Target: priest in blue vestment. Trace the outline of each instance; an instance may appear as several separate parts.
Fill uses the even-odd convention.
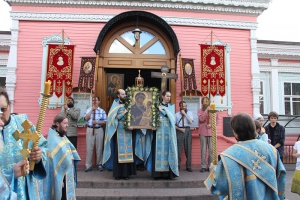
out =
[[[157,179],[162,178],[171,179],[179,176],[178,161],[177,146],[177,142],[175,126],[175,108],[174,104],[169,103],[171,98],[171,93],[168,91],[164,91],[162,94],[162,101],[159,106],[160,117],[161,123],[159,127],[154,132],[152,144],[152,178]]]
[[[106,128],[104,145],[103,158],[103,163],[105,167],[113,169],[113,177],[117,180],[122,179],[128,180],[130,175],[136,175],[136,167],[134,161],[134,144],[135,138],[133,133],[132,128],[126,129],[124,127],[124,123],[123,118],[127,111],[124,106],[126,98],[126,92],[122,89],[117,90],[118,99],[114,100],[110,110],[108,114]]]
[[[29,160],[35,161],[35,165],[34,170],[24,177],[15,177],[13,171],[13,166],[23,160],[22,154],[20,152],[23,148],[23,141],[21,140],[16,141],[12,134],[17,130],[23,131],[22,123],[29,118],[25,114],[19,115],[11,115],[9,98],[7,92],[1,88],[0,91],[0,108],[2,113],[1,118],[4,124],[3,129],[0,131],[2,135],[4,143],[4,147],[3,151],[0,155],[0,169],[13,190],[17,194],[17,198],[22,200],[26,200],[28,199],[33,200],[38,199],[42,199],[42,189],[38,188],[42,186],[42,182],[40,181],[46,177],[46,172],[44,166],[46,155],[46,146],[47,142],[42,134],[37,147],[32,148],[32,146],[32,142],[29,143],[28,147],[32,149],[29,155]],[[31,132],[35,132],[35,128],[33,125],[30,129]]]
[[[208,189],[210,189],[212,193],[229,199],[240,200],[244,199],[253,200],[261,199],[268,200],[275,200],[284,199],[284,195],[286,178],[286,171],[277,150],[271,145],[263,141],[256,139],[255,126],[253,119],[247,113],[240,113],[234,116],[233,116],[230,123],[236,138],[238,142],[222,152],[217,166],[211,165],[210,170],[211,172],[205,183]]]
[[[0,171],[0,199],[5,200],[13,200],[17,199],[17,195],[12,189],[10,185],[11,184],[7,182],[6,178],[3,174],[1,170]],[[14,165],[14,177],[19,177],[23,175],[24,171],[23,166],[26,165],[26,174],[30,173],[29,172],[29,165],[27,161],[26,161],[23,160],[18,163]],[[2,135],[0,135],[0,155],[3,151],[4,145]],[[0,130],[2,130],[4,124],[0,118]],[[0,111],[0,116],[2,113],[0,109]]]
[[[76,172],[76,166],[81,160],[78,154],[76,149],[66,136],[68,125],[68,118],[62,114],[58,114],[53,120],[53,124],[49,131],[47,139],[48,141],[48,158],[47,162],[46,167],[48,174],[44,181],[44,199],[59,200],[63,200],[76,199],[75,190],[77,181]]]

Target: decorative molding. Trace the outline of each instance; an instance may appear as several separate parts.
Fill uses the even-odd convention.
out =
[[[8,52],[7,54],[0,54],[0,60],[8,60],[9,54],[8,56]]]
[[[6,77],[7,71],[6,67],[4,68],[0,68],[0,77]]]
[[[259,48],[258,53],[258,54],[262,55],[266,55],[281,56],[295,56],[300,57],[300,50],[296,51],[290,51],[282,49],[279,51],[274,49],[270,50],[260,50]]]
[[[241,0],[185,0],[177,1],[173,0],[149,1],[107,1],[95,0],[91,1],[85,0],[87,1],[70,0],[66,1],[58,0],[5,0],[12,5],[21,5],[28,4],[42,6],[50,5],[51,6],[75,6],[80,7],[84,6],[89,7],[119,7],[123,8],[144,9],[152,9],[175,10],[193,11],[200,12],[210,12],[227,13],[231,13],[253,15],[259,15],[268,8],[270,0],[247,0],[249,1]]]
[[[7,65],[7,61],[0,61],[0,66],[2,66],[6,67]]]
[[[290,67],[291,68],[300,68],[300,63],[293,63],[279,62],[277,66],[276,67],[282,68],[280,67],[286,68]],[[259,66],[262,67],[272,67],[270,66],[275,67],[271,65],[271,62],[263,61],[259,61]]]
[[[16,74],[7,73],[6,78],[6,83],[12,83],[12,84],[16,83],[16,78],[17,80]]]
[[[260,89],[260,78],[259,80],[258,76],[254,79],[252,79],[251,84],[253,89]]]
[[[10,40],[0,40],[0,46],[10,46]]]
[[[300,68],[289,68],[291,69],[272,67],[272,68],[270,67],[266,68],[262,68],[261,67],[260,72],[271,72],[272,70],[273,69],[278,69],[278,72],[293,73],[300,73]]]
[[[220,20],[203,19],[191,18],[182,18],[166,17],[162,17],[168,24],[173,25],[181,25],[198,26],[211,27],[228,28],[247,29],[257,29],[258,25],[256,22],[242,22],[238,21]]]
[[[54,13],[45,13],[23,12],[11,12],[11,18],[15,20],[21,20],[44,21],[61,21],[84,22],[101,22],[105,23],[117,15],[106,14],[108,15],[90,14],[86,14]],[[258,22],[242,22],[238,21],[220,20],[189,18],[165,17],[162,17],[168,24],[173,25],[186,25],[191,26],[214,27],[223,28],[246,29],[257,29],[258,25]]]

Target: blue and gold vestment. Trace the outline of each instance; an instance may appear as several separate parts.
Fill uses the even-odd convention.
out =
[[[11,185],[13,191],[17,193],[17,198],[21,200],[26,200],[28,199],[33,200],[38,199],[42,199],[42,182],[40,181],[46,177],[46,172],[44,166],[45,161],[46,157],[46,150],[47,142],[45,138],[41,135],[39,142],[39,147],[43,150],[42,160],[38,163],[35,164],[34,171],[30,173],[25,177],[14,178],[13,167],[14,165],[23,159],[23,158],[20,152],[23,148],[23,141],[21,140],[16,141],[13,136],[13,135],[16,130],[23,131],[22,123],[28,119],[27,115],[23,114],[21,115],[11,115],[8,123],[3,128],[2,132],[4,147],[2,154],[0,156],[0,169],[3,173],[7,180]],[[35,128],[33,125],[30,129],[31,133],[35,131]],[[33,147],[32,146],[32,142],[29,142],[29,148]]]
[[[228,196],[228,199],[237,200],[247,199],[248,200],[255,200],[259,199],[270,200],[283,199],[284,195],[286,176],[286,171],[277,150],[272,146],[260,140],[255,139],[253,140],[239,142],[230,147],[220,154],[221,159],[214,171],[211,172],[205,183],[207,188],[211,189],[212,193],[218,195],[225,197]]]

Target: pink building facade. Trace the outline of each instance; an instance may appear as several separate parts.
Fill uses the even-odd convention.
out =
[[[218,153],[234,143],[234,138],[223,136],[223,117],[227,117],[239,112],[245,112],[251,114],[260,112],[260,83],[262,79],[258,56],[256,31],[257,27],[256,19],[268,6],[270,0],[251,1],[234,0],[226,2],[221,1],[155,1],[65,1],[23,1],[7,0],[12,6],[11,16],[12,20],[10,52],[7,63],[6,86],[12,102],[13,113],[27,113],[30,119],[34,124],[37,122],[41,98],[40,94],[44,86],[47,58],[47,44],[62,42],[62,30],[64,30],[64,43],[75,45],[73,81],[73,86],[77,88],[82,57],[97,57],[94,49],[97,42],[101,36],[104,41],[97,47],[100,52],[100,57],[108,54],[113,41],[109,42],[115,31],[123,31],[116,28],[103,31],[112,20],[126,12],[141,12],[150,13],[146,17],[163,20],[168,26],[164,27],[156,27],[158,33],[163,33],[170,27],[173,31],[175,39],[162,34],[160,35],[162,43],[167,53],[179,51],[182,57],[194,59],[197,83],[200,89],[200,49],[199,44],[207,43],[222,44],[226,45],[226,67],[227,93],[222,102],[220,97],[211,98],[216,102],[216,108],[220,110],[219,115],[220,120],[217,127],[218,141]],[[171,54],[168,61],[171,72],[179,74],[179,80],[169,82],[176,105],[178,110],[178,104],[181,99],[181,85],[179,54]],[[52,123],[54,116],[60,112],[64,101],[63,99],[52,98],[47,110],[43,130],[45,136]],[[200,165],[200,143],[197,129],[193,131],[192,165]],[[82,160],[81,165],[85,164],[85,127],[78,127],[78,150]],[[140,17],[138,23],[140,29],[148,28],[150,33],[156,33],[154,27],[158,24],[149,24],[145,18]],[[114,23],[121,27],[124,25],[124,31],[128,31],[126,27],[132,24],[132,31],[137,25],[137,21],[129,22],[120,19]],[[115,68],[136,73],[133,69],[152,69],[149,67],[135,65],[121,68],[119,63]],[[111,67],[109,59],[101,58],[101,68],[108,73]],[[97,91],[104,85],[106,80],[98,80]],[[178,41],[178,50],[176,46],[173,41]],[[90,102],[89,93],[85,98]],[[102,102],[107,100],[102,96]],[[108,112],[107,104],[104,109]],[[213,31],[212,41],[210,35]],[[105,35],[101,35],[104,31]]]

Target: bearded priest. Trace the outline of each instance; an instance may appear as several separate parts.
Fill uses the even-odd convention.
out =
[[[59,114],[53,119],[53,124],[49,131],[47,141],[48,139],[48,159],[46,167],[48,175],[44,181],[44,199],[62,200],[71,199],[76,199],[75,191],[77,179],[76,174],[76,166],[79,162],[81,160],[76,150],[76,149],[66,136],[68,125],[68,119],[64,114]]]

